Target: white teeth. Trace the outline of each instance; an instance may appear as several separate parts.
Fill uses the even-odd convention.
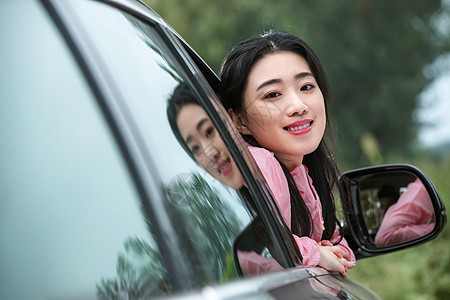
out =
[[[304,129],[310,126],[310,123],[307,123],[301,126],[293,127],[287,127],[287,130],[290,131],[295,131],[299,130]]]
[[[229,167],[230,163],[231,162],[227,162],[223,167],[219,169],[219,172],[222,173]]]

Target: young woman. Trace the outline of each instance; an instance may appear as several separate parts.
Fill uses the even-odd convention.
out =
[[[324,138],[324,134],[330,131],[327,113],[329,98],[327,79],[320,61],[307,44],[297,37],[281,32],[272,31],[263,35],[253,37],[235,46],[226,57],[222,65],[221,74],[222,86],[221,101],[246,142],[267,183],[288,226],[293,234],[303,258],[303,265],[320,266],[330,271],[340,272],[345,277],[347,270],[355,265],[354,254],[340,234],[332,193],[332,189],[338,178],[338,170]]]

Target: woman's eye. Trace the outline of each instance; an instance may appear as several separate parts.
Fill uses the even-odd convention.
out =
[[[303,85],[300,89],[302,91],[306,91],[310,90],[314,88],[314,85],[310,84],[305,84],[307,85]]]
[[[206,131],[205,133],[207,138],[208,137],[211,136],[214,132],[214,127],[209,127]]]
[[[199,153],[200,149],[200,147],[196,145],[195,145],[191,147],[191,152],[195,155]]]
[[[267,94],[263,97],[266,99],[275,98],[281,95],[280,93],[276,92],[271,92]]]

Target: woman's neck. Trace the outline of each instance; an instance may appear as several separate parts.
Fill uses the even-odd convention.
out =
[[[287,157],[284,155],[278,153],[274,153],[274,154],[278,160],[284,164],[289,171],[290,172],[294,170],[296,168],[301,165],[303,160],[303,156],[297,157],[299,156],[293,157],[291,156]]]

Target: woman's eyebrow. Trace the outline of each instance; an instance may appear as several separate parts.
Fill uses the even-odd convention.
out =
[[[281,82],[281,80],[279,79],[271,79],[269,80],[268,80],[262,83],[257,87],[256,91],[257,91],[268,85],[269,85]]]
[[[208,118],[204,118],[202,119],[197,123],[196,127],[197,131],[200,131],[202,126],[208,121],[210,120]]]
[[[313,74],[310,72],[302,72],[298,74],[294,77],[297,79],[301,79],[305,77],[310,77],[308,76],[315,78],[314,74]]]
[[[256,91],[257,91],[268,85],[279,83],[281,82],[281,79],[271,79],[262,83],[257,87]],[[299,79],[310,76],[314,78],[316,77],[310,72],[302,72],[296,75],[295,74],[295,79]]]
[[[204,118],[202,119],[197,123],[196,128],[197,131],[200,131],[202,126],[208,121],[210,120],[208,118]],[[186,139],[186,144],[190,144],[188,143],[192,142],[192,138],[193,139],[192,135],[188,135]]]

